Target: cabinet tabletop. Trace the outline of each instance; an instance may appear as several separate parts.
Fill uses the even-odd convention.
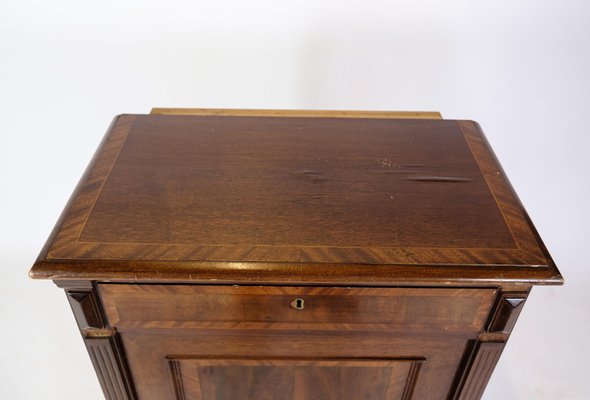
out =
[[[376,283],[412,281],[481,281],[508,280],[535,283],[560,283],[562,279],[477,124],[471,121],[415,119],[280,116],[198,115],[123,115],[116,117],[30,273],[35,278],[64,279],[182,280],[209,281]]]

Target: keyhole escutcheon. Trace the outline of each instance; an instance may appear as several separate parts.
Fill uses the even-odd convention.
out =
[[[296,309],[299,310],[305,309],[304,308],[304,300],[300,298],[297,298],[291,302],[291,306]]]

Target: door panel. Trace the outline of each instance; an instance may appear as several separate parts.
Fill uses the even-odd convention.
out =
[[[412,398],[423,400],[442,400],[447,398],[455,379],[455,375],[467,347],[467,340],[452,336],[442,339],[435,336],[417,337],[401,335],[367,335],[362,332],[357,334],[344,332],[336,333],[301,332],[296,334],[272,331],[241,332],[215,331],[201,331],[190,329],[161,329],[139,330],[133,329],[120,333],[134,382],[141,382],[137,387],[139,400],[157,400],[175,398],[178,386],[178,378],[171,379],[171,361],[175,361],[179,367],[184,388],[196,386],[186,384],[186,379],[193,380],[199,378],[195,371],[199,369],[196,363],[187,361],[196,359],[207,360],[219,367],[215,360],[238,359],[271,360],[275,359],[320,361],[335,360],[360,361],[369,359],[384,362],[392,362],[396,359],[421,360],[419,375],[415,379],[415,390]],[[404,375],[402,361],[393,366],[395,376]],[[198,398],[196,394],[187,390],[187,399]],[[334,377],[335,371],[325,367],[326,374]],[[347,380],[341,380],[338,385],[345,385]],[[269,369],[281,367],[270,364]],[[315,400],[314,396],[303,399]],[[189,372],[185,374],[186,367]]]
[[[304,400],[308,399],[321,400],[403,400],[411,398],[412,393],[422,360],[388,359],[390,360],[355,359],[321,360],[208,359],[169,359],[172,377],[175,381],[177,400],[195,399],[200,400]]]

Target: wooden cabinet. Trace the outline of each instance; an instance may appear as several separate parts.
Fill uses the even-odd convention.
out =
[[[171,388],[176,388],[180,398],[215,399],[275,399],[410,399],[419,375],[422,385],[416,389],[418,399],[439,399],[442,395],[427,388],[437,386],[450,388],[469,341],[475,339],[482,328],[496,293],[495,289],[371,288],[248,286],[139,285],[100,284],[98,288],[109,321],[121,335],[131,368],[137,380],[145,383],[137,388],[140,398],[151,399],[174,398]]]
[[[479,399],[533,284],[561,284],[563,280],[475,122],[441,120],[436,113],[400,113],[160,109],[149,115],[117,116],[30,273],[35,278],[52,279],[67,295],[107,399],[309,400]]]

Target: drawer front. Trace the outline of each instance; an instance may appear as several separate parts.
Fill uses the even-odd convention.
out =
[[[234,286],[163,285],[99,284],[99,290],[110,325],[120,330],[139,328],[257,329],[338,330],[426,331],[465,332],[476,332],[482,328],[496,293],[496,289],[434,288],[366,288],[310,287]]]

